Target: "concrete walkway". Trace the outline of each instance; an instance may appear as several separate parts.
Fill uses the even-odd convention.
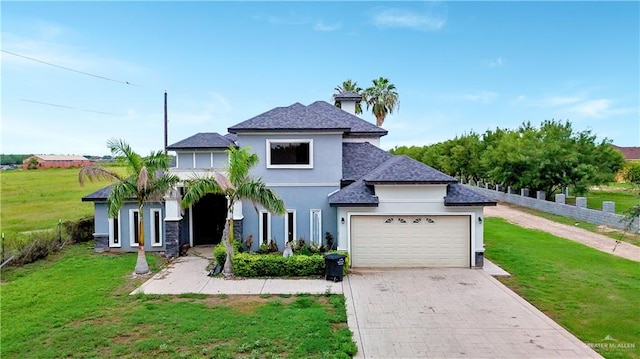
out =
[[[526,228],[536,229],[550,233],[557,236],[581,243],[604,252],[617,256],[638,262],[640,262],[640,247],[624,242],[615,243],[617,241],[609,237],[588,231],[577,226],[572,226],[556,222],[518,210],[512,208],[505,205],[498,204],[495,208],[490,206],[484,208],[484,213],[485,217],[500,217],[505,219],[510,222]]]
[[[190,293],[213,294],[294,294],[302,293],[317,294],[327,293],[342,294],[342,282],[336,283],[322,279],[227,279],[216,277],[209,277],[206,269],[209,264],[209,259],[201,257],[191,256],[193,257],[180,257],[176,259],[167,267],[152,277],[130,294],[175,294]]]

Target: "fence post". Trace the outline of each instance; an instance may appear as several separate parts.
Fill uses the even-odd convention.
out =
[[[59,243],[62,243],[62,235],[61,230],[62,224],[61,219],[59,219],[58,226],[58,237]]]

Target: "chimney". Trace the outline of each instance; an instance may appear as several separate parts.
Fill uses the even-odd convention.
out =
[[[335,96],[334,99],[335,101],[339,101],[341,105],[341,109],[353,115],[356,115],[355,109],[357,103],[361,102],[363,96],[347,91]]]

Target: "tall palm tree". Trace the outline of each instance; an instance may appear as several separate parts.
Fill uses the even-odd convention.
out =
[[[185,182],[186,189],[181,206],[186,207],[195,203],[209,193],[225,195],[228,201],[227,216],[222,235],[222,242],[226,250],[226,258],[223,270],[224,275],[228,277],[233,275],[232,268],[233,249],[230,239],[230,230],[233,219],[231,215],[235,203],[244,199],[251,200],[254,204],[260,204],[269,212],[280,215],[286,213],[284,202],[280,199],[274,191],[266,187],[261,178],[254,178],[249,175],[249,170],[259,162],[258,155],[249,153],[246,148],[240,149],[230,146],[227,152],[229,156],[229,167],[227,175],[216,171],[209,177],[197,176]]]
[[[109,218],[117,217],[120,209],[127,200],[135,200],[138,206],[138,255],[135,270],[135,274],[145,274],[149,272],[149,268],[146,259],[144,247],[145,240],[144,223],[144,213],[143,208],[145,203],[154,202],[160,202],[168,190],[179,181],[177,176],[166,173],[172,159],[161,151],[153,152],[147,157],[143,157],[137,153],[124,141],[120,139],[111,139],[106,143],[114,157],[126,165],[126,174],[122,175],[116,172],[97,165],[83,167],[79,173],[79,181],[82,186],[87,179],[93,181],[103,179],[114,181],[113,188],[107,199]]]
[[[378,127],[382,126],[387,115],[392,113],[399,104],[399,97],[395,85],[391,84],[387,78],[380,77],[380,78],[372,80],[374,86],[367,88],[364,92],[365,100],[367,104],[367,109],[372,106],[372,112],[376,118],[376,124]]]
[[[358,83],[349,79],[344,81],[341,86],[338,86],[333,89],[337,92],[333,95],[334,101],[334,105],[339,108],[341,108],[341,102],[338,100],[336,100],[336,97],[345,92],[350,92],[358,95],[362,95],[363,89],[356,84]],[[356,102],[355,113],[357,114],[362,114],[363,111],[360,102]]]

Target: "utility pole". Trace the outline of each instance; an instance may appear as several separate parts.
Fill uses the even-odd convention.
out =
[[[168,127],[167,106],[167,93],[165,90],[164,95],[164,150],[165,154],[167,154],[168,140]]]

